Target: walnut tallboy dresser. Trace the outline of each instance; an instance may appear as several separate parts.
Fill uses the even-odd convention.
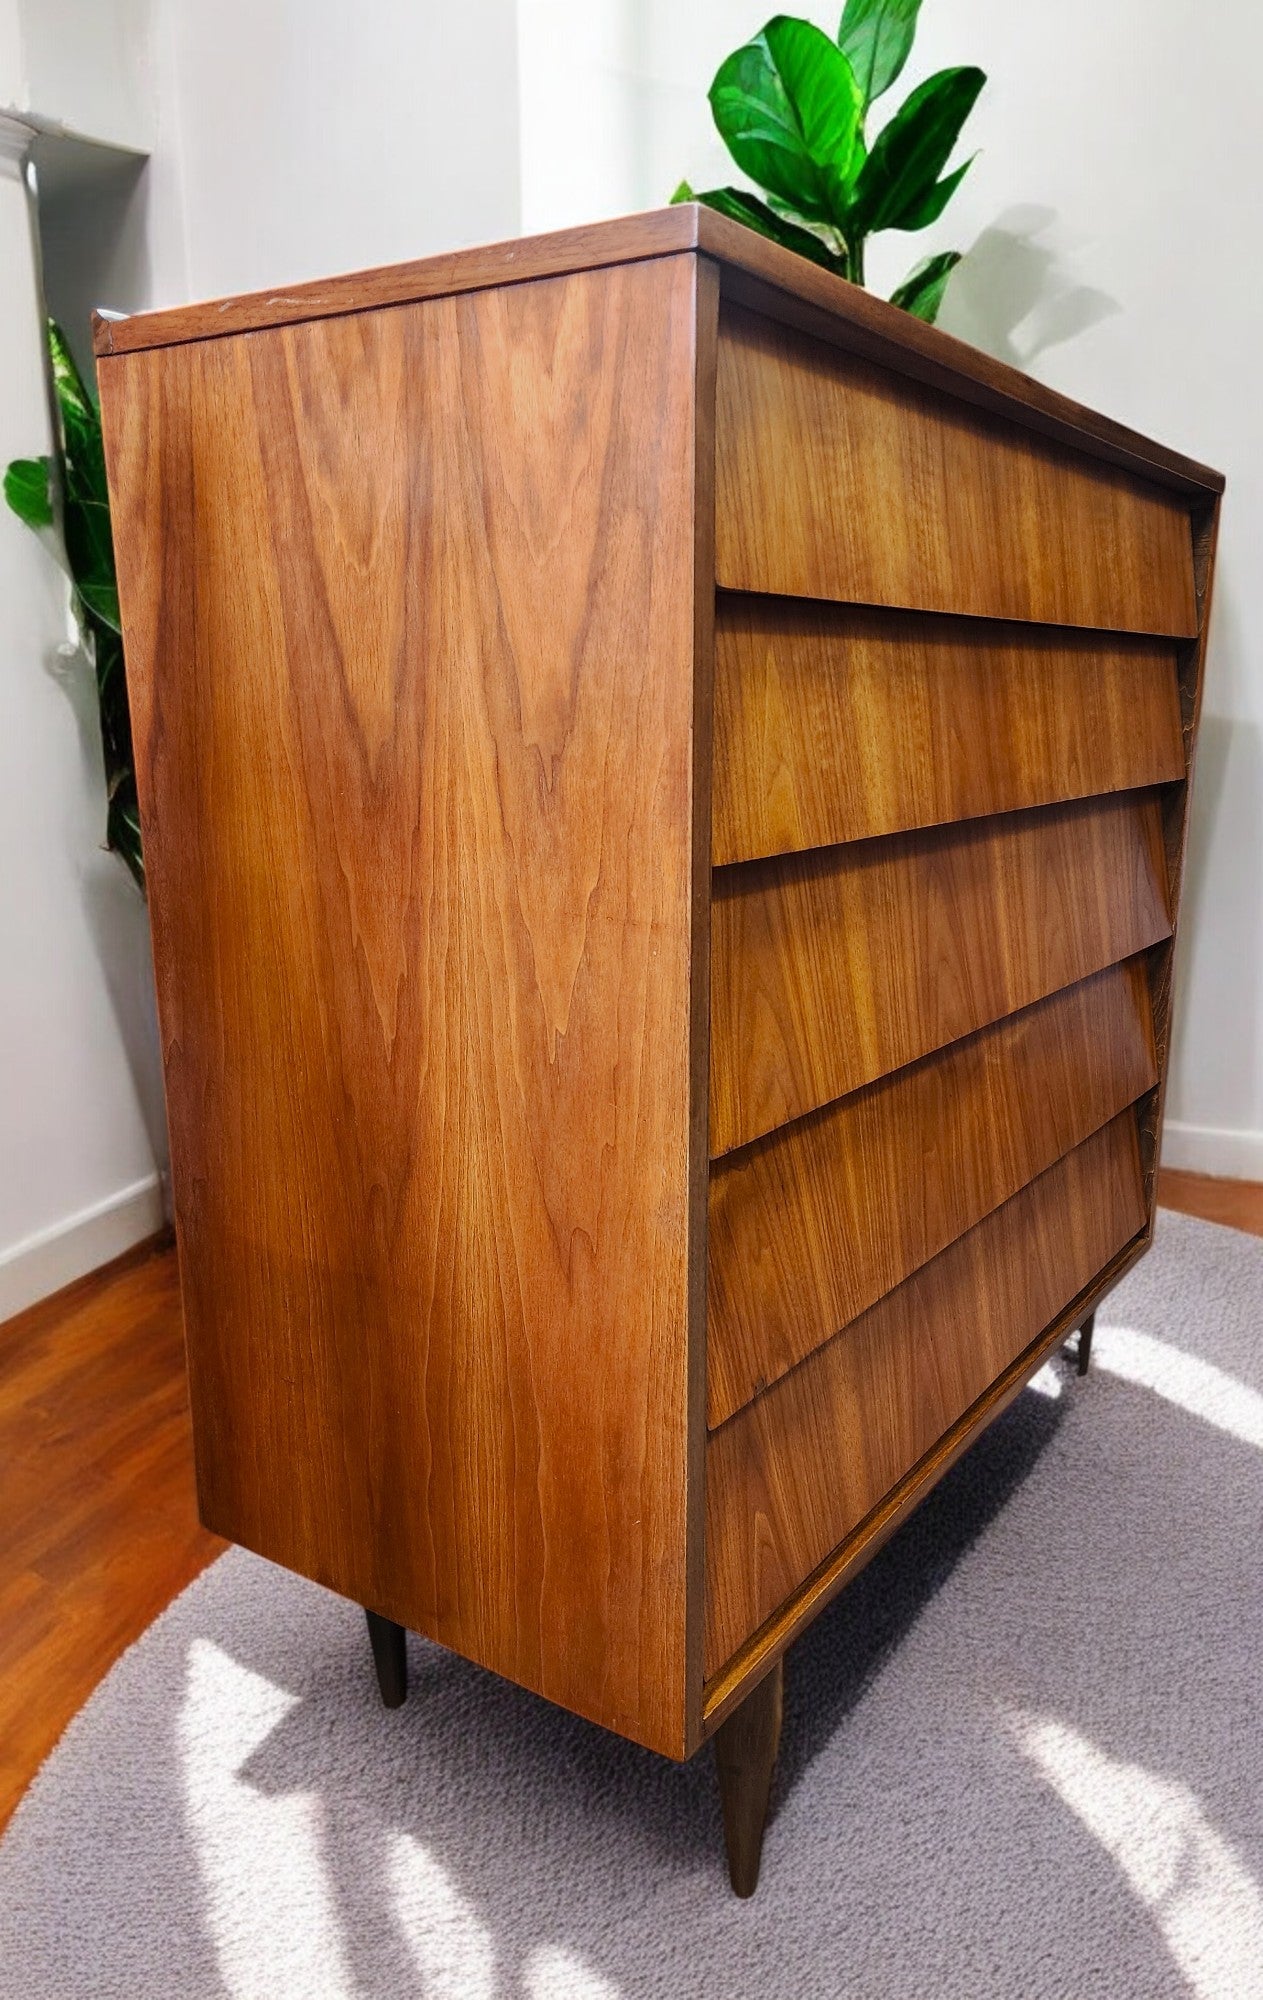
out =
[[[1169,1031],[1173,946],[1220,477],[1078,406],[708,211],[690,207],[96,328],[151,902],[201,1503],[207,1526],[365,1606],[385,1698],[402,1699],[406,1627],[674,1759],[715,1734],[734,1887],[753,1888],[776,1744],[783,1652],[1057,1344],[1078,1331],[1084,1365],[1094,1306],[1149,1244]]]

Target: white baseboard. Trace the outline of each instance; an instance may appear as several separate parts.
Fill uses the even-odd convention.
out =
[[[165,1218],[164,1190],[160,1176],[155,1172],[76,1214],[0,1252],[0,1323],[105,1263],[162,1229]]]
[[[1161,1158],[1163,1166],[1223,1178],[1263,1181],[1263,1132],[1249,1129],[1223,1129],[1182,1123],[1168,1119],[1164,1121]]]

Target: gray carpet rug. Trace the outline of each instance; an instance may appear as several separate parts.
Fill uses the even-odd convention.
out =
[[[414,1639],[410,1703],[394,1714],[377,1705],[361,1615],[338,1600],[238,1551],[220,1560],[127,1654],[65,1735],[0,1844],[0,1994],[7,2000],[307,2000],[621,2000],[843,1996],[880,2000],[1086,2000],[1091,1996],[1244,2000],[1263,1995],[1263,1241],[1163,1214],[1156,1249],[1103,1309],[1088,1381],[1054,1362],[790,1656],[782,1759],[758,1897],[741,1905],[727,1891],[711,1760],[674,1768]]]

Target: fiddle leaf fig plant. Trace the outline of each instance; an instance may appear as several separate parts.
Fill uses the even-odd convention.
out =
[[[867,128],[871,106],[893,85],[907,62],[922,0],[847,0],[835,41],[809,21],[779,14],[721,64],[708,93],[715,124],[736,164],[762,192],[726,187],[697,193],[683,181],[672,200],[697,200],[856,283],[864,284],[866,239],[884,230],[917,231],[937,220],[972,162],[945,171],[962,129],[986,80],[980,68],[960,67],[939,71],[913,91],[870,143]],[[926,321],[934,321],[960,252],[943,252],[917,266],[892,296],[893,302]]]
[[[73,591],[74,607],[84,645],[94,665],[103,742],[107,792],[106,845],[121,856],[143,893],[145,885],[131,730],[99,410],[78,369],[59,325],[48,321],[48,343],[58,424],[56,456],[11,461],[4,478],[4,496],[11,510],[33,530],[58,532]]]

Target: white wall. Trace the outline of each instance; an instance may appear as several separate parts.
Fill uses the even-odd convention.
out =
[[[878,238],[870,260],[873,285],[888,290],[922,253],[945,246],[972,250],[943,311],[943,323],[1070,394],[1225,470],[1228,482],[1182,933],[1182,963],[1165,1145],[1167,1163],[1263,1179],[1263,562],[1263,402],[1255,385],[1263,287],[1258,245],[1263,146],[1258,87],[1263,25],[1251,0],[1062,0],[1056,8],[1014,5],[1012,0],[926,0],[916,51],[892,101],[935,68],[976,61],[991,77],[969,128],[981,155],[940,224],[923,236]],[[737,178],[711,126],[704,93],[721,58],[763,23],[756,0],[698,0],[685,10],[661,0],[521,0],[523,226],[548,227],[660,203],[683,176],[702,186]],[[794,7],[835,31],[838,8]],[[590,156],[571,142],[596,121],[601,135]],[[582,106],[577,129],[561,115],[568,100]]]
[[[186,270],[173,270],[158,256],[153,281],[157,299],[214,296],[389,262],[519,233],[517,57],[514,0],[381,0],[350,7],[342,0],[167,0],[157,71],[162,125],[154,162],[164,171],[172,146],[177,154]]]
[[[103,852],[104,786],[90,667],[68,644],[67,587],[53,557],[4,509],[0,514],[0,1298],[0,1319],[160,1226],[162,1211],[157,1165],[162,1142],[162,1107],[156,1091],[145,907],[118,862]],[[0,261],[6,310],[0,316],[0,462],[47,450],[49,433],[32,233],[13,129],[0,129]]]
[[[683,177],[701,188],[741,179],[711,125],[705,91],[726,53],[751,36],[777,6],[760,9],[759,0],[625,0],[519,0],[519,38],[522,229],[542,230],[662,205]],[[791,5],[779,11],[806,13],[836,27],[836,20],[808,6]]]
[[[100,143],[144,151],[152,137],[150,77],[148,71],[151,0],[0,0],[0,107],[41,124],[83,134]]]

